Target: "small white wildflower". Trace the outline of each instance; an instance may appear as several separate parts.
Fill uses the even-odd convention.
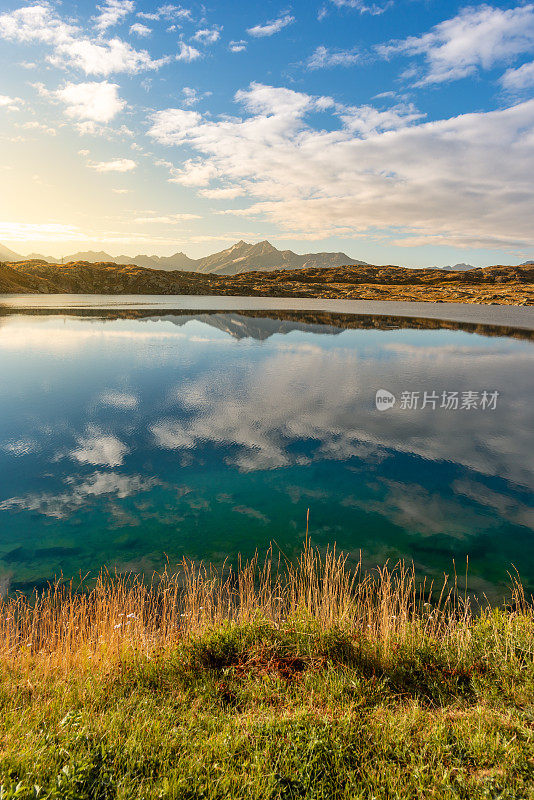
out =
[[[133,613],[129,614],[127,616],[128,619],[134,618],[132,619],[137,619],[136,615]]]
[[[114,629],[117,629],[121,627],[122,625],[122,623],[118,623],[118,624],[114,626]]]

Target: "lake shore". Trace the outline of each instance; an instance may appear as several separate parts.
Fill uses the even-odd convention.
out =
[[[39,261],[0,264],[0,293],[37,293],[194,295],[340,299],[371,301],[429,302],[496,305],[534,305],[534,266],[497,266],[461,271],[434,269],[411,269],[394,266],[352,266],[332,268],[307,268],[291,270],[252,271],[234,275],[219,275],[174,270],[169,271],[104,263],[75,262],[62,265],[53,265]]]
[[[226,295],[170,295],[62,294],[0,294],[0,315],[5,316],[18,313],[38,315],[55,314],[95,316],[110,319],[166,318],[203,313],[212,314],[225,314],[232,312],[245,315],[264,316],[279,319],[292,319],[315,324],[331,324],[357,328],[375,327],[379,328],[404,327],[424,328],[441,327],[456,327],[490,335],[511,335],[519,331],[534,332],[534,315],[531,308],[523,306],[458,303],[371,301],[347,299],[313,298],[259,297]]]
[[[103,577],[88,595],[57,587],[34,604],[20,598],[2,601],[0,624],[0,670],[2,675],[0,784],[4,798],[221,798],[328,798],[527,797],[534,788],[532,753],[533,653],[533,610],[516,583],[506,608],[484,608],[475,615],[466,597],[452,590],[418,586],[411,571],[400,566],[366,575],[347,571],[344,560],[331,553],[321,557],[308,545],[296,565],[281,569],[272,559],[250,563],[231,576],[186,563],[177,576],[162,576],[150,588],[134,580]]]

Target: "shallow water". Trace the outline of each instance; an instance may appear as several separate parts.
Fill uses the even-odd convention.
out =
[[[185,314],[168,309],[137,314],[13,313],[0,316],[0,590],[31,589],[58,575],[92,574],[102,566],[149,573],[185,556],[217,562],[266,549],[270,542],[290,556],[302,546],[308,507],[312,540],[321,546],[334,543],[356,561],[361,551],[366,566],[402,558],[414,561],[418,571],[438,580],[456,566],[461,583],[469,555],[469,588],[496,598],[502,594],[514,564],[528,587],[534,586],[534,411],[534,346],[528,339],[435,328],[404,327],[408,322],[361,320],[361,327],[348,327],[347,318],[330,317],[324,325],[304,317],[248,316],[237,312]],[[476,408],[441,408],[443,393],[459,392],[460,406],[468,391],[476,393]],[[393,408],[377,411],[374,395],[383,388],[398,398]],[[403,408],[402,392],[419,392],[417,408]]]
[[[322,311],[341,314],[379,315],[446,320],[482,325],[505,326],[534,331],[534,309],[530,307],[465,303],[415,302],[397,301],[372,301],[347,299],[218,296],[206,295],[153,295],[15,294],[0,294],[0,309],[97,309],[153,309],[157,314],[165,310],[230,311],[289,311],[296,309],[303,311]]]

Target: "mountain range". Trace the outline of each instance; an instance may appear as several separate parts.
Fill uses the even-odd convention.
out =
[[[309,253],[300,255],[290,250],[279,250],[266,240],[253,244],[242,240],[226,249],[199,259],[192,259],[182,252],[178,252],[170,256],[142,255],[131,256],[121,255],[115,257],[103,251],[80,251],[64,257],[60,260],[53,257],[35,253],[25,257],[0,244],[0,262],[41,261],[52,265],[57,264],[81,262],[98,263],[113,263],[119,265],[133,265],[145,268],[172,271],[177,270],[224,276],[235,276],[252,270],[266,272],[283,269],[330,268],[345,266],[372,266],[367,262],[355,259],[342,252],[331,252]],[[477,268],[467,263],[459,263],[452,266],[435,267],[439,269],[456,272],[468,271]],[[531,266],[534,261],[526,261],[521,266]]]
[[[279,269],[295,269],[311,267],[367,266],[367,262],[354,259],[341,252],[311,253],[300,255],[290,250],[279,250],[266,240],[252,245],[241,240],[227,249],[200,259],[192,259],[182,252],[166,257],[139,255],[133,257],[122,255],[114,257],[105,252],[88,251],[75,253],[62,258],[61,263],[84,261],[94,263],[114,263],[120,265],[134,265],[142,267],[163,270],[178,270],[193,271],[207,274],[232,276],[253,270],[266,272]],[[0,260],[12,262],[33,260],[56,264],[61,262],[57,259],[37,253],[24,257],[0,245]]]

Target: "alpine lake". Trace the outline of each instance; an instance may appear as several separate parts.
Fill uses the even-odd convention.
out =
[[[167,566],[172,570],[183,558],[218,565],[272,551],[290,559],[303,548],[308,510],[310,541],[322,550],[335,545],[355,565],[361,558],[366,569],[403,560],[440,587],[446,574],[473,593],[500,601],[517,569],[527,592],[534,591],[534,326],[501,326],[383,313],[344,313],[299,307],[294,299],[287,308],[260,309],[222,308],[217,298],[209,298],[211,308],[189,306],[191,298],[121,302],[119,298],[93,298],[81,303],[23,299],[14,304],[7,294],[0,299],[0,594],[34,591],[59,578],[95,576],[100,569],[151,576]]]

